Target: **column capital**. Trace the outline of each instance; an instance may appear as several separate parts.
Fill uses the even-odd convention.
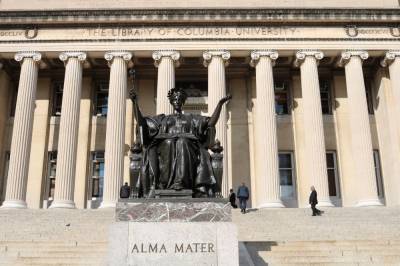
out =
[[[230,55],[231,56],[229,51],[222,49],[220,50],[212,50],[204,51],[203,53],[203,57],[204,61],[203,63],[206,68],[211,61],[213,57],[221,57],[225,64],[226,67],[229,63],[228,60],[230,59]]]
[[[108,62],[109,66],[111,64],[114,58],[119,57],[123,59],[123,60],[128,62],[132,59],[132,55],[133,56],[131,52],[123,51],[110,51],[105,53],[104,57]]]
[[[252,67],[256,67],[257,63],[258,63],[260,58],[263,57],[269,57],[274,65],[275,61],[279,56],[278,52],[277,52],[273,50],[255,50],[251,52],[251,59],[250,64]]]
[[[382,59],[380,63],[382,67],[386,67],[390,65],[396,58],[400,58],[400,50],[389,50],[391,51],[387,51],[383,59]]]
[[[304,61],[307,56],[313,57],[318,61],[322,59],[323,59],[324,55],[322,51],[316,50],[301,50],[297,52],[296,53],[296,58],[294,62],[294,66],[297,67],[299,67]]]
[[[178,67],[180,63],[179,64],[180,54],[178,51],[172,50],[157,50],[159,51],[154,51],[152,54],[152,58],[155,60],[154,64],[157,68],[158,66],[161,61],[163,57],[167,57],[171,58],[174,62],[175,67]]]
[[[343,67],[348,63],[352,56],[353,57],[358,57],[362,60],[364,60],[368,59],[369,55],[367,51],[359,50],[347,50],[349,51],[344,51],[342,52],[338,62],[338,66]]]
[[[32,58],[35,62],[39,62],[41,59],[41,53],[33,51],[26,51],[22,52],[19,52],[15,54],[14,58],[17,62],[21,62],[22,61],[26,58]]]
[[[83,63],[86,59],[87,58],[87,54],[85,52],[73,51],[68,51],[60,53],[59,58],[59,59],[65,63],[67,62],[69,58],[76,58],[81,62]]]

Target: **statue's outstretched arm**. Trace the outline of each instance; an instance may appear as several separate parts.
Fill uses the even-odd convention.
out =
[[[129,96],[133,103],[134,113],[136,120],[139,126],[144,126],[146,122],[140,110],[137,100],[137,96],[133,89],[132,88],[129,92]]]
[[[218,121],[223,105],[231,99],[232,99],[232,96],[230,94],[220,100],[217,105],[208,123],[208,127],[214,127]]]

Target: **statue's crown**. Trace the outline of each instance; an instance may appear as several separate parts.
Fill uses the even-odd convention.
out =
[[[181,88],[173,88],[169,90],[168,93],[167,97],[171,100],[172,96],[176,94],[181,94],[184,98],[186,101],[187,96],[186,92]]]

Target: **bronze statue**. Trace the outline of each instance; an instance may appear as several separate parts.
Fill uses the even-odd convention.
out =
[[[193,193],[193,197],[214,197],[217,188],[210,157],[208,150],[215,145],[215,126],[219,118],[221,110],[224,104],[231,99],[230,94],[220,100],[211,117],[192,114],[182,114],[182,108],[187,98],[185,90],[173,88],[168,93],[168,97],[171,105],[173,105],[175,112],[169,115],[161,114],[151,117],[144,117],[141,112],[138,105],[136,94],[131,90],[130,97],[133,102],[140,140],[143,147],[143,154],[139,184],[139,189],[143,197],[152,197],[155,190],[177,190],[190,189]]]

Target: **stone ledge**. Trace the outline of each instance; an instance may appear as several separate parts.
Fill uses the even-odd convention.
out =
[[[182,199],[176,198],[174,199],[138,199],[124,200],[117,203],[116,212],[116,221],[145,222],[232,222],[231,207],[226,199]]]

